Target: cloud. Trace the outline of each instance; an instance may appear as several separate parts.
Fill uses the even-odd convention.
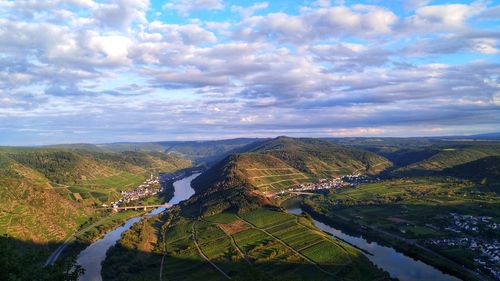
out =
[[[468,5],[466,4],[456,4],[434,5],[420,7],[415,11],[415,15],[409,17],[404,20],[403,28],[407,29],[410,32],[426,32],[435,31],[439,32],[458,31],[466,28],[466,21],[472,17],[479,15],[484,11],[485,7],[482,2],[475,2]]]
[[[94,9],[94,16],[101,25],[112,28],[125,29],[129,28],[131,24],[135,21],[142,23],[146,23],[146,16],[145,14],[149,7],[149,0],[114,0],[110,3],[105,3],[97,5]],[[94,8],[94,5],[90,6]]]
[[[242,16],[240,17],[246,18],[252,16],[255,12],[259,10],[266,9],[269,5],[269,3],[267,2],[259,2],[247,7],[237,6],[233,6],[231,7],[231,11],[239,13]]]
[[[163,7],[164,9],[168,9],[177,11],[180,15],[186,16],[193,12],[197,11],[206,10],[221,10],[225,8],[225,6],[222,0],[174,0],[169,3],[166,3]]]
[[[244,19],[240,24],[240,28],[235,33],[236,38],[248,40],[265,40],[269,39],[281,42],[300,44],[305,44],[320,39],[340,38],[348,36],[359,36],[364,38],[368,38],[389,33],[397,20],[397,16],[392,12],[384,8],[367,5],[355,5],[351,7],[340,6],[312,9],[308,8],[303,10],[301,14],[297,16],[280,13],[271,13],[265,16],[255,16]]]
[[[174,1],[166,5],[187,18],[163,18],[158,9],[147,1],[127,1],[56,0],[52,1],[11,1],[0,4],[0,136],[8,135],[0,143],[35,140],[42,142],[141,140],[183,138],[220,138],[224,136],[271,136],[279,134],[317,136],[336,135],[383,135],[481,132],[487,130],[498,130],[500,107],[500,65],[498,61],[500,34],[497,30],[496,7],[486,2],[438,5],[425,1],[411,2],[413,8],[401,12],[400,7],[341,3],[337,1],[319,1],[304,6],[296,5],[285,10],[270,2],[251,3],[244,7],[221,1]],[[233,11],[222,11],[227,5]],[[214,15],[209,9],[221,11]]]

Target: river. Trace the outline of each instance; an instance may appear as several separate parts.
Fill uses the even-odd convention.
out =
[[[414,259],[389,247],[383,246],[375,242],[369,242],[363,238],[349,235],[340,230],[314,219],[313,220],[314,224],[320,229],[329,233],[336,237],[349,243],[361,249],[370,253],[370,254],[363,253],[368,259],[376,265],[389,273],[391,277],[399,279],[401,281],[418,281],[422,280],[445,281],[456,281],[460,280],[420,261]],[[286,210],[290,213],[297,214],[302,213],[302,209],[295,207],[291,207]]]
[[[102,238],[90,245],[81,252],[77,258],[77,264],[81,265],[85,270],[85,272],[79,279],[79,281],[102,281],[101,274],[101,263],[106,257],[106,253],[109,248],[116,244],[116,243],[120,238],[122,233],[130,228],[134,224],[144,218],[142,217],[135,217],[127,221],[121,226],[109,232]],[[174,195],[168,203],[176,204],[191,197],[195,193],[190,184],[193,179],[199,175],[199,173],[197,173],[179,180],[173,183],[174,189]],[[155,215],[165,211],[168,207],[159,207],[148,213],[147,216]]]

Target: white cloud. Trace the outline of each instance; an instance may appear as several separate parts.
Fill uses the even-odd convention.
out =
[[[411,32],[429,32],[434,31],[443,32],[463,29],[466,28],[466,20],[481,13],[486,8],[481,2],[476,2],[469,5],[463,4],[454,4],[438,5],[424,6],[417,9],[414,15],[406,19],[405,22],[406,29]]]
[[[225,8],[225,6],[222,0],[172,0],[171,2],[167,3],[163,6],[164,9],[168,9],[175,10],[181,15],[186,16],[193,12],[203,10],[221,10]]]
[[[393,24],[395,24],[398,18],[394,13],[386,9],[374,6],[366,5],[356,5],[352,7],[338,6],[325,8],[311,9],[304,9],[300,15],[296,16],[290,15],[283,13],[272,13],[265,16],[257,16],[246,18],[240,23],[240,27],[235,34],[235,38],[244,38],[248,40],[260,40],[269,39],[281,42],[288,42],[298,44],[306,44],[319,39],[340,38],[348,36],[358,36],[364,38],[368,38],[389,33]]]
[[[136,21],[142,23],[146,23],[146,12],[149,8],[149,0],[114,0],[110,3],[104,3],[96,6],[92,6],[94,11],[94,16],[102,26],[120,29],[128,29],[132,23]]]
[[[269,6],[269,3],[267,2],[260,2],[253,4],[254,5],[248,7],[236,6],[232,6],[231,9],[233,12],[237,12],[242,16],[240,17],[246,18],[253,15],[256,11],[260,10],[265,9]]]
[[[422,132],[434,128],[489,128],[500,122],[498,74],[500,67],[494,56],[499,54],[498,32],[494,29],[495,7],[487,7],[486,2],[427,6],[427,1],[417,1],[415,10],[397,14],[389,9],[374,5],[347,5],[338,1],[320,1],[297,9],[298,13],[289,13],[262,2],[244,7],[232,7],[242,16],[232,13],[226,21],[217,21],[210,11],[203,11],[201,17],[173,23],[159,17],[148,19],[149,5],[148,1],[119,0],[109,1],[72,0],[68,1],[17,1],[0,3],[0,122],[16,128],[24,122],[48,132],[55,131],[48,124],[74,132],[91,132],[96,136],[109,133],[101,131],[103,119],[113,130],[108,137],[155,134],[171,137],[181,130],[189,137],[206,134],[235,136],[251,132],[259,136],[280,132],[284,134],[324,134],[330,130],[345,135],[389,134],[393,128],[420,127]],[[223,1],[174,1],[167,7],[185,15],[203,9],[224,9]],[[447,64],[442,54],[456,54],[454,64]],[[473,62],[459,54],[472,54],[480,59]],[[79,123],[83,128],[70,128]]]

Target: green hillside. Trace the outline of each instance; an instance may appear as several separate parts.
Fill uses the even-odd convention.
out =
[[[491,156],[500,156],[500,145],[476,145],[472,146],[456,146],[442,147],[438,153],[426,159],[416,163],[411,164],[395,171],[398,173],[426,173],[438,171],[441,171],[447,168],[451,168],[455,166],[470,162],[483,158]]]
[[[288,214],[277,207],[257,207],[249,211],[237,213],[233,212],[225,212],[198,219],[181,215],[178,209],[135,225],[123,235],[119,243],[108,252],[108,257],[103,264],[102,276],[106,280],[155,280],[160,272],[163,280],[223,280],[227,278],[235,280],[388,280],[386,273],[372,265],[364,255],[349,245],[326,234],[315,227],[307,217]]]
[[[66,199],[58,194],[45,176],[37,171],[24,166],[0,154],[0,235],[8,235],[24,241],[35,241],[39,243],[46,243],[50,241],[60,241],[71,233],[74,233],[79,226],[90,214],[92,210],[82,208],[81,204]]]
[[[191,162],[174,155],[162,153],[125,152],[115,153],[68,149],[44,148],[0,148],[0,235],[5,234],[24,241],[30,240],[39,243],[46,243],[50,241],[60,241],[77,230],[93,213],[92,209],[88,207],[105,203],[119,198],[121,190],[131,189],[143,182],[151,173],[164,172],[170,172],[191,166]]]
[[[481,184],[494,187],[496,191],[500,191],[499,186],[500,188],[500,156],[491,156],[483,158],[463,164],[455,166],[451,168],[447,168],[442,171],[442,174],[452,176],[459,178],[468,179],[481,183]]]
[[[253,138],[238,138],[236,139],[219,140],[209,141],[170,141],[150,142],[136,143],[132,142],[128,143],[115,143],[92,145],[93,149],[100,150],[118,152],[130,151],[153,152],[163,152],[172,153],[199,163],[213,163],[225,157],[230,154],[238,151],[246,146],[260,140]],[[78,147],[82,146],[80,143],[76,145],[69,145],[71,147]],[[64,147],[68,147],[68,145],[62,145]]]
[[[230,156],[217,164],[193,181],[193,185],[199,192],[208,186],[233,187],[239,184],[245,184],[265,192],[275,192],[292,185],[317,179],[349,174],[378,174],[392,164],[386,159],[373,153],[338,145],[327,141],[315,139],[300,139],[284,137],[280,137],[275,139],[262,142],[245,152]]]

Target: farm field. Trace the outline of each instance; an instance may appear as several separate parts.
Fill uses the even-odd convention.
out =
[[[379,271],[371,266],[368,260],[355,249],[340,241],[334,240],[314,227],[307,218],[285,213],[283,211],[265,208],[260,208],[241,214],[227,212],[197,220],[180,218],[169,227],[165,235],[166,239],[165,246],[168,252],[165,260],[164,277],[168,280],[195,280],[199,276],[207,276],[204,280],[220,280],[223,275],[221,271],[233,278],[238,280],[249,274],[256,274],[264,279],[273,277],[279,280],[288,280],[299,278],[313,280],[330,280],[334,277],[340,280],[346,277],[343,270],[347,267],[354,270],[349,270],[349,275],[355,276],[358,271],[357,280],[370,280],[384,276],[383,272]],[[370,278],[361,278],[363,272],[370,272]]]
[[[86,179],[74,184],[67,186],[58,187],[56,192],[63,193],[69,193],[72,200],[78,200],[76,194],[82,198],[82,202],[87,205],[98,204],[98,205],[118,199],[120,196],[120,191],[133,188],[141,184],[146,179],[146,175],[137,175],[126,172],[119,172],[110,176],[103,176],[92,179]]]
[[[429,247],[435,252],[452,260],[461,265],[466,265],[472,269],[477,268],[478,264],[474,260],[480,257],[482,252],[472,246],[477,242],[463,244],[454,242],[465,237],[472,237],[483,243],[495,243],[494,238],[500,236],[500,230],[488,227],[500,222],[500,198],[493,192],[484,192],[472,182],[440,178],[414,178],[389,180],[373,184],[360,185],[355,188],[347,188],[330,192],[328,196],[311,198],[305,200],[306,207],[314,213],[319,213],[340,223],[344,230],[360,233],[366,233],[366,229],[370,229],[370,236],[376,238],[379,234],[382,241],[389,235],[400,237],[401,241],[392,246],[401,247],[408,241]],[[443,264],[443,260],[423,252],[419,252],[420,258],[434,261]],[[459,266],[448,263],[448,268],[452,271],[461,270]],[[457,217],[462,218],[462,222],[457,222]],[[438,241],[448,241],[443,244]],[[485,219],[485,223],[480,222]]]

